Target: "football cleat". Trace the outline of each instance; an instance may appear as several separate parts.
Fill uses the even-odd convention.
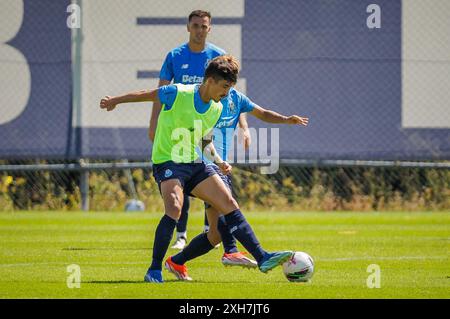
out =
[[[170,272],[174,274],[179,280],[186,281],[192,281],[192,278],[188,275],[187,271],[187,267],[184,265],[179,265],[173,262],[171,257],[170,257],[166,260],[165,265],[166,269]]]
[[[151,270],[149,269],[144,277],[144,281],[146,282],[157,283],[163,283],[162,272],[161,270]]]
[[[257,262],[245,256],[246,253],[236,252],[234,253],[225,253],[222,257],[222,263],[226,266],[240,266],[246,268],[256,268],[258,267]]]
[[[290,259],[294,254],[294,252],[290,251],[280,251],[282,252],[267,253],[264,257],[260,264],[258,265],[260,270],[264,273],[266,273],[271,270],[277,266],[282,264],[286,261]]]
[[[172,249],[176,249],[183,250],[187,243],[187,241],[185,237],[180,237],[178,238],[177,238],[173,245],[171,247]]]

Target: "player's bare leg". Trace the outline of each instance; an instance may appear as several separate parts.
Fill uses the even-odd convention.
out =
[[[206,211],[207,216],[209,225],[209,229],[207,233],[207,237],[212,246],[214,246],[218,244],[222,241],[221,236],[218,230],[218,223],[219,213],[217,210],[210,208],[209,207]]]
[[[217,217],[219,216],[219,212],[224,212],[224,216],[225,215],[235,210],[239,209],[239,205],[233,197],[230,191],[226,186],[219,176],[216,174],[211,176],[204,180],[200,183],[192,190],[192,194],[206,202],[211,204],[216,210]]]

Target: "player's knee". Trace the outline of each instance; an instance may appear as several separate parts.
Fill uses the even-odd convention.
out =
[[[239,209],[239,206],[237,202],[233,197],[234,196],[229,195],[226,199],[226,210],[223,211],[230,211],[234,210]]]
[[[167,215],[168,215],[174,219],[178,220],[179,219],[181,214],[182,205],[183,204],[178,201],[173,201],[171,202],[166,204],[165,210]]]

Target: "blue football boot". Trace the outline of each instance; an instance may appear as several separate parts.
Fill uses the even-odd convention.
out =
[[[280,251],[282,252],[266,253],[266,254],[261,262],[260,262],[258,266],[260,270],[264,273],[266,273],[271,270],[277,266],[282,264],[291,258],[294,254],[294,252],[290,251]]]
[[[144,281],[146,282],[159,283],[163,283],[162,272],[161,270],[151,270],[149,269],[144,277]]]

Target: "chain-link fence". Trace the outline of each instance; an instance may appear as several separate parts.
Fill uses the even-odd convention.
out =
[[[360,166],[356,163],[344,165],[332,162],[329,166],[307,165],[282,165],[276,174],[265,175],[260,173],[260,166],[243,166],[234,168],[232,177],[234,188],[234,194],[242,207],[254,210],[288,210],[311,211],[350,210],[359,211],[380,210],[378,211],[395,210],[420,211],[427,210],[450,210],[450,163],[434,167],[427,167],[425,163],[411,163],[403,166],[392,166],[394,163],[366,163]],[[121,161],[116,163],[92,163],[82,166],[76,163],[68,164],[34,163],[24,162],[19,166],[10,166],[11,170],[6,172],[0,172],[0,207],[4,210],[79,210],[83,205],[83,196],[90,209],[96,211],[123,211],[130,200],[139,200],[143,202],[146,210],[153,212],[163,212],[163,205],[157,185],[152,176],[150,163],[130,163]],[[203,211],[202,204],[198,199],[191,205],[193,211]],[[83,193],[81,180],[86,173],[88,189]],[[25,163],[30,171],[22,171]]]
[[[450,157],[450,92],[447,88],[450,80],[450,45],[447,39],[450,26],[450,2],[443,0],[430,2],[410,0],[264,1],[248,0],[224,1],[68,0],[42,0],[38,1],[0,1],[0,8],[0,126],[0,210],[35,209],[62,209],[123,210],[128,199],[137,198],[145,203],[148,210],[161,211],[162,203],[148,164],[128,170],[115,167],[87,168],[80,161],[97,164],[121,159],[148,161],[152,149],[147,132],[151,111],[151,103],[130,104],[107,113],[98,108],[100,97],[157,86],[161,65],[168,52],[190,38],[186,30],[187,16],[194,9],[208,9],[212,15],[212,28],[207,40],[239,58],[242,68],[237,88],[259,105],[287,115],[298,114],[311,118],[307,128],[266,124],[249,115],[249,125],[255,129],[252,152],[260,162],[272,156],[283,163],[275,174],[262,174],[250,163],[239,165],[234,172],[235,191],[241,205],[259,209],[330,210],[449,210],[450,187],[448,161]],[[425,161],[403,166],[403,161]],[[37,165],[22,168],[4,165]],[[433,167],[429,163],[447,163]],[[362,165],[360,161],[377,161]]]

